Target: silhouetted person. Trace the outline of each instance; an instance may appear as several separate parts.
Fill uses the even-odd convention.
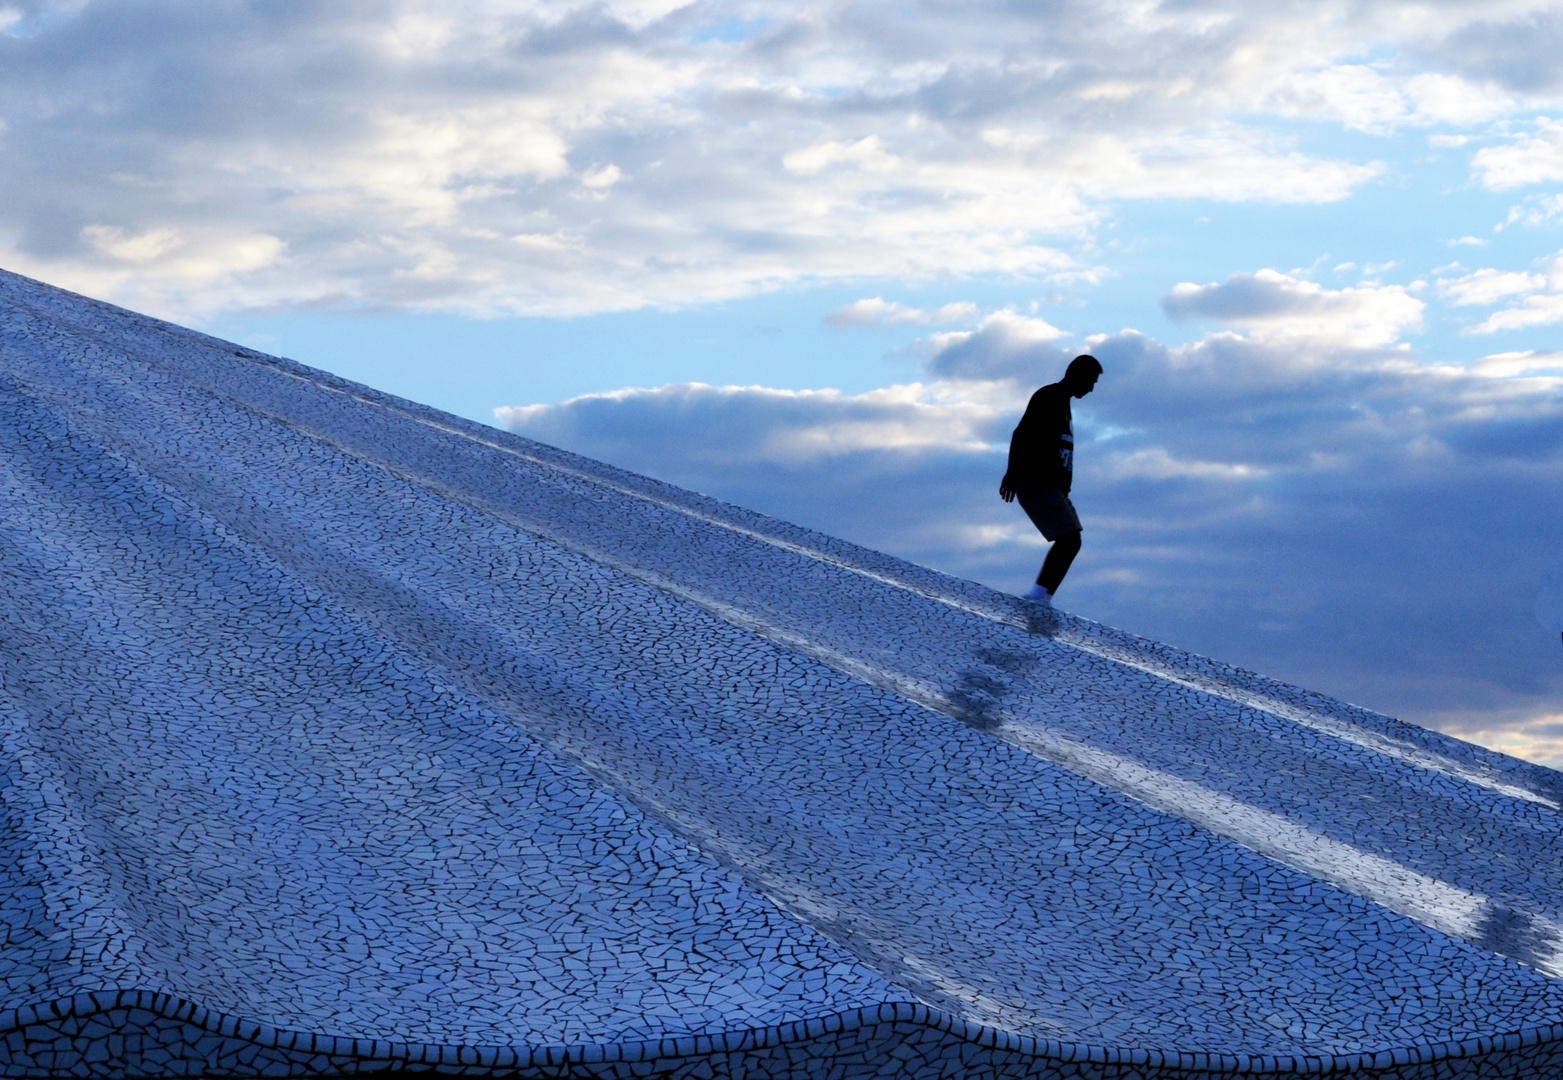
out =
[[[1042,387],[1033,394],[1012,436],[1007,470],[998,490],[1005,503],[1017,499],[1032,522],[1052,545],[1033,585],[1024,597],[1048,606],[1081,546],[1081,523],[1069,496],[1072,483],[1073,445],[1071,398],[1082,398],[1093,390],[1103,369],[1100,363],[1091,355],[1080,355],[1070,363],[1062,380]]]

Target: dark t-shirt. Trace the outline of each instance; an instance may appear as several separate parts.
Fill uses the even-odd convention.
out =
[[[1073,446],[1071,396],[1061,382],[1042,387],[1033,394],[1022,418],[1012,436],[1005,484],[1016,489],[1051,489],[1069,493],[1072,482]]]

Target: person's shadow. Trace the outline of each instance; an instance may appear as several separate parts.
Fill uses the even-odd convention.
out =
[[[1057,611],[1049,607],[1019,598],[1010,598],[1015,612],[1019,617],[1019,621],[1029,634],[1053,638],[1063,626],[1063,616]]]
[[[980,666],[961,671],[957,686],[949,695],[954,717],[976,730],[993,731],[1002,723],[1001,701],[1010,688],[1006,680],[993,673],[993,669],[1006,674],[1016,673],[1035,662],[1034,657],[1021,653],[1014,653],[999,649],[980,649],[974,654]]]

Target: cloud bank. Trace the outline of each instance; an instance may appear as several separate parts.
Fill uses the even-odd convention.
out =
[[[270,5],[112,0],[12,0],[0,20],[0,262],[25,273],[163,314],[309,305],[556,315],[714,301],[811,280],[999,274],[1034,279],[1082,273],[1081,262],[1116,200],[1165,198],[1317,202],[1339,200],[1384,172],[1381,162],[1306,152],[1268,121],[1315,120],[1368,132],[1486,124],[1558,101],[1555,61],[1536,44],[1553,40],[1559,15],[1549,4],[1365,2],[1339,12],[1315,5],[1146,4],[1065,0],[1047,7],[843,0],[798,5],[762,0],[522,0],[397,0],[351,5]],[[1544,122],[1477,150],[1473,167],[1488,187],[1509,191],[1558,177],[1558,123]]]

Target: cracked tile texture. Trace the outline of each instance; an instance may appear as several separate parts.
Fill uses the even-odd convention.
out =
[[[1338,1073],[1387,1077],[1552,1076],[1563,1072],[1563,775],[362,387],[297,365],[0,272],[0,985],[0,1073],[10,1076],[342,1075],[377,1069],[546,1076],[1167,1078]]]

